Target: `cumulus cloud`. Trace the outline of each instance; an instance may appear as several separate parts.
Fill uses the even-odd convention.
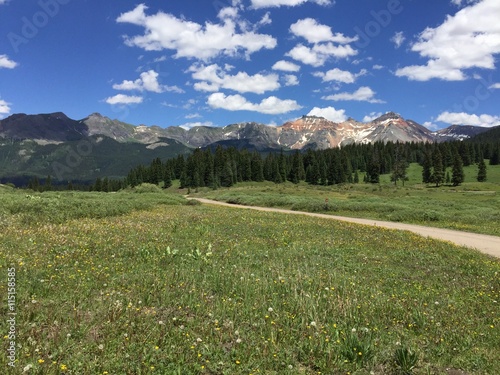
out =
[[[299,84],[299,81],[297,76],[293,75],[284,75],[283,80],[284,78],[285,84],[285,86],[295,86]]]
[[[250,75],[245,72],[239,72],[233,76],[227,73],[233,67],[227,65],[223,68],[216,64],[206,66],[204,65],[195,64],[190,67],[188,71],[192,73],[192,78],[201,82],[194,83],[194,88],[199,91],[216,92],[222,89],[228,89],[242,93],[251,92],[251,93],[262,94],[268,91],[272,91],[276,90],[280,87],[278,75],[274,73],[270,74],[260,74]]]
[[[112,89],[128,91],[134,90],[143,91],[148,91],[157,93],[161,93],[169,91],[180,93],[185,92],[177,86],[168,86],[162,85],[158,82],[158,78],[159,74],[153,70],[149,70],[149,71],[141,73],[139,78],[134,81],[125,80],[120,84],[114,84]]]
[[[496,83],[494,85],[493,83],[490,87],[489,85],[489,89],[500,89],[500,83]]]
[[[3,68],[11,69],[15,68],[18,64],[15,62],[11,60],[10,60],[8,56],[4,54],[0,55],[0,69]]]
[[[408,66],[398,69],[395,74],[401,77],[406,77],[411,80],[422,81],[427,81],[435,78],[444,80],[453,81],[465,80],[467,76],[464,70],[472,68],[495,69],[495,55],[500,53],[500,24],[497,19],[500,12],[500,2],[496,0],[483,0],[466,7],[457,12],[454,16],[449,16],[439,27],[425,29],[419,36],[419,40],[411,46],[411,50],[420,54],[421,57],[429,59],[426,65],[416,65]],[[455,1],[458,6],[463,1]]]
[[[402,45],[406,38],[404,36],[402,31],[398,32],[396,32],[394,36],[391,39],[391,40],[395,45],[396,48],[398,48]]]
[[[299,20],[290,26],[290,32],[298,37],[302,37],[312,44],[323,42],[333,42],[341,44],[347,44],[358,40],[358,36],[353,38],[347,37],[340,33],[333,34],[330,26],[319,24],[313,17]]]
[[[276,39],[270,35],[260,34],[253,30],[242,30],[234,19],[235,13],[221,10],[219,17],[223,19],[218,24],[207,22],[203,25],[183,19],[178,18],[173,15],[161,11],[152,15],[146,15],[147,5],[141,4],[134,9],[119,16],[116,21],[120,23],[128,23],[143,27],[145,30],[144,34],[125,38],[126,45],[138,47],[148,51],[175,50],[174,58],[194,58],[206,61],[219,55],[235,56],[243,52],[247,58],[253,53],[265,49],[272,49],[276,47],[277,43]]]
[[[429,121],[425,122],[424,122],[423,126],[432,131],[436,131],[440,128],[437,125]]]
[[[322,82],[330,82],[332,81],[344,83],[354,83],[357,78],[366,74],[368,71],[364,69],[359,72],[360,73],[354,74],[348,71],[341,70],[337,68],[335,68],[325,72],[315,72],[312,74],[316,77],[322,78]]]
[[[251,0],[252,7],[257,9],[260,8],[278,7],[285,6],[298,6],[308,2],[316,3],[316,4],[324,6],[333,4],[335,2],[332,0]]]
[[[213,93],[208,97],[207,104],[211,107],[217,109],[223,109],[231,111],[239,111],[244,110],[258,112],[266,114],[282,114],[303,108],[294,100],[282,100],[274,96],[263,99],[260,103],[252,103],[242,96],[238,94],[234,95],[226,95],[222,93]]]
[[[375,98],[375,92],[369,87],[364,86],[359,88],[359,89],[352,93],[345,92],[327,96],[321,98],[325,100],[342,101],[365,101],[371,103],[384,103],[384,101]]]
[[[480,115],[464,113],[464,112],[457,113],[447,112],[443,112],[437,117],[436,121],[438,121],[453,125],[471,125],[476,126],[491,127],[495,126],[500,125],[500,116],[495,116],[484,114]]]
[[[4,117],[1,115],[6,115],[10,113],[11,109],[10,107],[10,103],[8,103],[4,100],[0,99],[0,117]]]
[[[451,3],[457,6],[461,7],[463,5],[471,4],[482,0],[451,0]]]
[[[112,105],[120,105],[139,104],[143,102],[143,98],[139,96],[130,96],[122,94],[118,94],[114,96],[106,98],[105,102]]]
[[[330,58],[337,58],[335,59],[346,58],[356,55],[358,52],[349,45],[349,43],[356,41],[357,37],[348,37],[340,33],[333,33],[330,26],[319,24],[315,19],[309,18],[299,20],[290,26],[290,32],[297,37],[304,38],[311,46],[307,46],[301,43],[297,44],[293,49],[289,51],[286,55],[305,64],[311,65],[316,67],[321,66]]]
[[[338,110],[333,107],[329,106],[324,108],[315,107],[306,115],[311,116],[316,116],[323,117],[329,120],[334,122],[339,123],[343,122],[347,120],[347,117],[344,109],[340,109]]]
[[[286,55],[305,64],[317,67],[324,65],[327,60],[331,58],[345,58],[356,55],[358,52],[349,45],[335,45],[329,42],[330,43],[316,44],[310,47],[300,44],[296,45],[293,49],[289,51]]]
[[[290,72],[297,72],[300,70],[300,66],[291,62],[283,60],[281,60],[277,62],[272,66],[273,71],[274,70],[278,70]]]
[[[364,116],[362,122],[367,123],[372,121],[378,118],[384,114],[381,112],[372,112],[369,114]]]

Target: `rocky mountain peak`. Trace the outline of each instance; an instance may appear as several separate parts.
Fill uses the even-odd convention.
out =
[[[396,113],[391,111],[379,117],[372,121],[373,122],[384,122],[388,120],[403,120],[402,116]]]

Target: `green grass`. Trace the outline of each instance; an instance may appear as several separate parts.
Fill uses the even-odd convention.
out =
[[[229,189],[211,190],[203,190],[197,195],[228,202],[249,205],[290,208],[295,210],[330,213],[340,215],[419,224],[496,235],[500,235],[500,166],[488,167],[489,183],[467,182],[458,187],[442,186],[438,188],[421,184],[421,168],[417,165],[411,165],[409,172],[410,179],[403,188],[401,181],[397,187],[389,181],[389,175],[382,176],[380,184],[352,184],[328,186],[310,186],[304,183],[297,185],[289,183],[278,185],[271,183],[243,183]],[[466,167],[465,172],[469,180],[477,167]]]
[[[500,319],[498,303],[500,296],[500,262],[496,259],[442,242],[423,238],[410,233],[358,226],[322,219],[199,205],[182,205],[182,199],[162,193],[131,194],[101,194],[75,193],[67,197],[44,193],[40,199],[67,199],[67,216],[76,219],[52,220],[52,209],[41,214],[37,225],[18,219],[19,213],[4,215],[5,224],[0,233],[0,269],[4,282],[0,283],[0,295],[7,296],[7,268],[16,268],[16,327],[17,359],[14,375],[31,365],[30,374],[375,374],[398,374],[403,367],[407,348],[418,357],[413,374],[445,374],[447,368],[461,369],[470,374],[500,374]],[[135,208],[116,216],[109,208],[103,215],[98,203],[108,207],[124,204],[135,200]],[[8,340],[4,338],[0,367],[6,369]],[[20,193],[19,201],[26,200],[25,211],[38,202]],[[92,203],[83,216],[77,203],[88,199]],[[1,319],[0,330],[7,333],[7,319]],[[7,316],[7,304],[0,306],[1,316]]]

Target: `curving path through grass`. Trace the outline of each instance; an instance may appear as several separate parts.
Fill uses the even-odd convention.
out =
[[[390,229],[410,231],[422,236],[448,241],[457,245],[472,248],[495,257],[500,258],[500,237],[488,235],[457,231],[453,230],[409,224],[357,218],[352,218],[340,216],[283,209],[266,207],[238,205],[202,198],[195,198],[185,197],[188,199],[195,199],[202,203],[237,208],[251,209],[255,210],[288,214],[304,215],[342,221],[364,225],[377,226]]]

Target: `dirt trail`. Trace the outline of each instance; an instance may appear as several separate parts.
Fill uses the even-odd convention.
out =
[[[500,237],[488,235],[437,228],[417,225],[358,218],[352,218],[339,216],[290,210],[275,208],[239,205],[201,198],[192,198],[188,197],[188,199],[196,199],[202,203],[237,208],[251,209],[261,211],[282,213],[287,214],[304,215],[359,224],[399,230],[404,230],[413,232],[424,237],[429,237],[451,242],[457,245],[472,248],[487,254],[500,258]]]

